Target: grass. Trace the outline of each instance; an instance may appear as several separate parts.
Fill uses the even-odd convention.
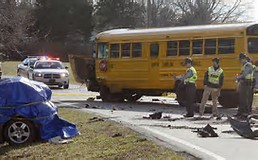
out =
[[[6,61],[2,63],[2,71],[4,76],[17,76],[17,68],[18,64],[22,63],[18,61]],[[75,84],[77,83],[74,78],[70,65],[70,64],[71,63],[67,62],[62,63],[65,64],[63,65],[69,67],[68,70],[70,74],[70,82],[71,84]]]
[[[171,159],[180,160],[184,158],[175,154],[174,152],[170,150],[157,145],[147,140],[131,130],[113,122],[105,121],[89,121],[93,116],[89,114],[81,112],[77,110],[69,109],[64,109],[60,108],[59,112],[62,117],[76,124],[82,134],[72,139],[75,141],[69,144],[57,145],[46,143],[38,143],[27,146],[19,147],[13,147],[6,144],[1,146],[0,147],[0,159],[68,159]],[[121,134],[121,136],[114,137],[112,136],[116,134]]]

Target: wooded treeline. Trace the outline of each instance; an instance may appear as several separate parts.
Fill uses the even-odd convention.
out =
[[[207,24],[216,23],[238,22],[244,11],[243,3],[239,0],[230,3],[224,0],[0,0],[0,53],[7,55],[12,58],[19,59],[27,55],[44,54],[57,55],[66,60],[68,54],[91,54],[90,48],[95,35],[100,32],[105,30],[117,28],[137,28],[160,27]]]

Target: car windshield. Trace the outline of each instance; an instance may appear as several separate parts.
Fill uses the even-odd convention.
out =
[[[38,62],[37,64],[36,62],[35,69],[64,69],[64,66],[59,62]]]
[[[35,62],[36,64],[37,59],[31,59],[29,62],[30,67],[31,66],[34,66]]]

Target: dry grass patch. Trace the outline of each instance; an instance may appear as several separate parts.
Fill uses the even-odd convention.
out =
[[[113,122],[103,121],[100,117],[100,119],[93,118],[93,116],[89,114],[82,112],[78,110],[60,108],[60,115],[64,118],[76,124],[81,132],[80,136],[73,138],[74,142],[68,144],[58,145],[51,144],[47,143],[38,143],[27,146],[19,147],[12,147],[7,144],[0,146],[0,159],[43,159],[41,158],[50,159],[140,159],[171,159],[180,160],[184,158],[175,154],[174,152],[170,150],[157,145],[152,142],[147,140],[143,138],[138,134],[131,130],[123,126]]]

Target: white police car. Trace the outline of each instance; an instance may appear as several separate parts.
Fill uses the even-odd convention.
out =
[[[29,71],[29,79],[31,79],[37,81],[42,82],[48,85],[58,85],[58,87],[63,87],[64,89],[68,89],[69,87],[69,76],[68,67],[64,67],[62,63],[63,62],[61,62],[57,60],[37,60],[34,65]]]
[[[29,78],[29,74],[28,73],[29,69],[34,66],[35,62],[41,59],[46,59],[49,57],[45,56],[29,56],[21,62],[17,67],[17,76],[21,76],[27,78]]]

